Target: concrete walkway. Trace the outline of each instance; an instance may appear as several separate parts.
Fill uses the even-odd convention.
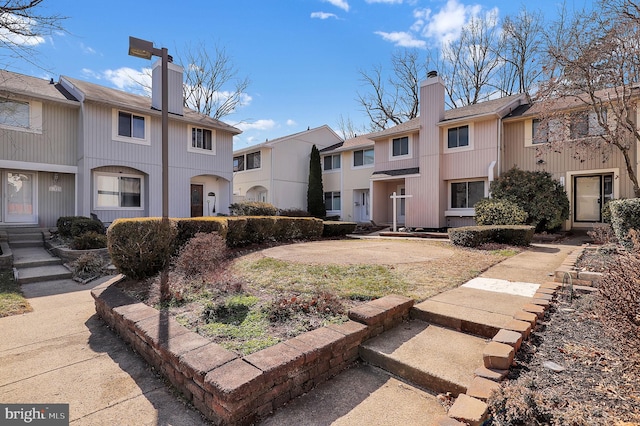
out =
[[[207,425],[198,412],[186,407],[174,393],[153,370],[107,327],[95,313],[95,305],[89,291],[107,278],[83,286],[71,280],[26,284],[21,288],[35,311],[22,315],[0,318],[0,403],[68,403],[70,407],[70,425]]]
[[[32,313],[0,319],[0,403],[69,403],[71,425],[207,425],[198,412],[186,406],[162,380],[96,316],[90,290],[107,278],[83,286],[70,280],[28,284],[21,286],[34,309]],[[346,425],[421,424],[441,409],[433,400],[432,395],[385,374],[375,367],[360,365],[321,385],[308,394],[291,402],[263,423],[270,425]],[[551,280],[550,274],[581,241],[574,239],[558,244],[536,245],[531,249],[505,261],[482,274],[492,286],[501,285],[496,278],[528,283],[538,283]]]

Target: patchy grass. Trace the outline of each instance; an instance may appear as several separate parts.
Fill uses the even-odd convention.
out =
[[[508,247],[492,247],[486,251],[457,247],[445,242],[423,242],[438,249],[447,250],[451,255],[426,261],[391,265],[375,264],[320,264],[285,261],[267,257],[258,251],[239,257],[228,263],[223,263],[211,274],[187,277],[174,269],[169,276],[171,300],[167,303],[160,304],[158,277],[146,281],[121,283],[121,287],[135,297],[160,309],[166,309],[182,324],[228,349],[243,355],[249,354],[329,323],[339,323],[347,320],[348,310],[366,301],[392,294],[402,295],[420,301],[443,291],[460,285],[518,251]]]
[[[22,314],[33,310],[29,303],[23,296],[19,285],[14,281],[12,272],[0,272],[0,317]]]

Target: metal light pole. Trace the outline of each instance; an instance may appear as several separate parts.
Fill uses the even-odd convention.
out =
[[[162,185],[162,225],[168,237],[169,231],[169,204],[168,189],[169,185],[168,172],[168,67],[169,57],[167,48],[155,48],[152,42],[129,36],[129,55],[149,60],[153,56],[161,58],[161,136]],[[169,250],[167,249],[165,264],[161,274],[161,283],[160,288],[162,301],[168,300],[169,296],[168,281],[168,274]]]

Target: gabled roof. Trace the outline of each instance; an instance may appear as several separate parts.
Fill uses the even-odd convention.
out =
[[[0,93],[13,94],[29,97],[79,106],[78,100],[71,95],[61,84],[53,82],[53,79],[49,80],[25,75],[4,70],[0,70]]]
[[[348,151],[356,149],[360,149],[374,146],[374,141],[369,138],[369,134],[365,134],[348,139],[343,142],[330,146],[319,151],[322,154],[329,152],[341,152]]]
[[[260,149],[264,147],[267,148],[272,148],[273,146],[286,141],[294,139],[298,139],[306,134],[323,130],[327,130],[338,140],[342,139],[326,124],[321,126],[313,128],[309,128],[306,130],[280,137],[247,147],[242,149],[234,150],[234,154],[239,153],[252,152]]]
[[[517,94],[496,99],[469,105],[454,109],[446,110],[444,114],[444,121],[451,121],[455,120],[476,118],[493,115],[503,117],[522,104],[526,102],[526,96],[523,94]]]
[[[417,117],[403,123],[381,131],[372,133],[367,135],[370,139],[374,140],[383,138],[398,134],[409,133],[419,131],[421,127],[419,117]]]
[[[69,84],[74,88],[81,93],[83,97],[81,101],[89,101],[128,109],[154,115],[161,115],[160,111],[151,108],[151,98],[144,96],[134,94],[65,76],[61,76],[61,82]],[[183,116],[170,114],[170,119],[183,121],[198,124],[203,126],[227,131],[235,135],[242,133],[242,131],[221,121],[185,107],[183,110]]]

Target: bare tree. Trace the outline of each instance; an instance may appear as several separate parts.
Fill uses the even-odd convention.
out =
[[[246,91],[250,84],[250,79],[246,77],[239,77],[237,70],[225,48],[218,45],[210,52],[209,47],[201,43],[194,48],[192,45],[187,45],[182,53],[178,55],[179,61],[183,67],[185,80],[183,88],[185,106],[191,108],[216,119],[220,119],[235,112],[238,107],[246,101]]]
[[[498,52],[502,51],[503,40],[500,36],[497,13],[488,13],[483,16],[474,17],[463,27],[459,38],[451,41],[443,46],[441,54],[441,71],[446,83],[446,89],[450,106],[455,107],[477,103],[489,99],[497,93],[496,75],[502,62]]]
[[[43,42],[43,37],[51,34],[55,31],[64,31],[60,22],[67,18],[55,14],[49,15],[41,12],[43,0],[0,0],[0,48],[5,49],[9,52],[7,56],[12,57],[18,57],[33,62],[34,46]]]
[[[538,106],[542,112],[542,124],[548,131],[550,145],[554,150],[572,149],[576,158],[599,155],[606,159],[611,152],[619,152],[624,159],[628,176],[632,183],[636,198],[640,196],[640,190],[635,161],[633,157],[634,147],[640,143],[640,133],[635,123],[637,102],[639,98],[638,87],[640,80],[640,19],[633,12],[635,4],[627,0],[614,0],[613,3],[602,3],[600,8],[589,13],[583,12],[576,15],[564,32],[564,36],[556,45],[549,45],[547,71],[553,73],[537,95]]]
[[[393,72],[388,77],[380,64],[369,71],[360,70],[361,81],[370,91],[363,93],[358,93],[358,101],[371,120],[371,130],[374,131],[386,129],[389,125],[396,125],[417,117],[419,112],[419,83],[426,75],[426,61],[421,61],[420,56],[416,50],[400,50],[392,53],[391,62]]]
[[[337,123],[338,131],[342,135],[343,139],[350,139],[355,137],[359,134],[363,134],[367,133],[367,129],[363,126],[359,127],[353,123],[352,119],[348,115],[346,118],[341,114],[338,119]]]
[[[500,69],[497,74],[498,88],[502,96],[506,96],[518,93],[525,93],[529,96],[534,85],[542,75],[542,67],[541,58],[543,47],[543,20],[540,12],[530,12],[524,6],[516,16],[508,16],[503,20],[500,49],[496,52],[502,62]]]

